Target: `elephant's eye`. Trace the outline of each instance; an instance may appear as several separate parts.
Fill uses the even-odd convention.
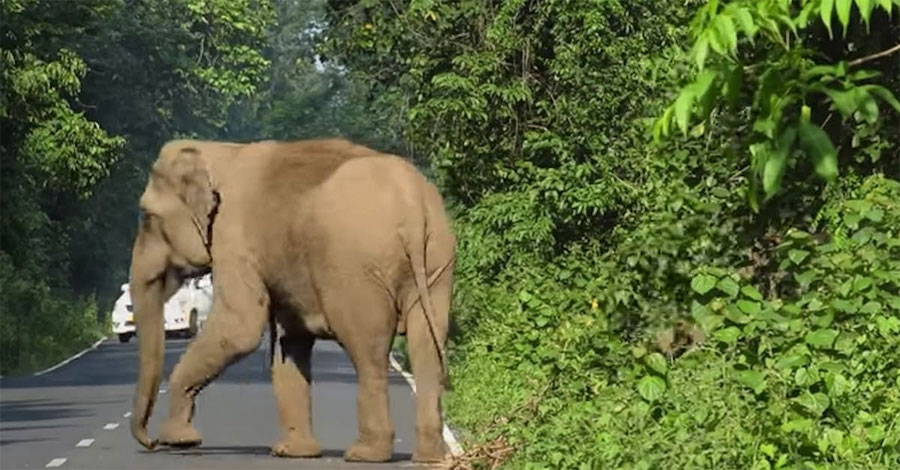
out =
[[[138,216],[138,224],[143,226],[149,223],[155,215],[144,208],[140,208]]]

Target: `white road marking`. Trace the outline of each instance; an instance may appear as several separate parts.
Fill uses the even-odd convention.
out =
[[[66,458],[55,458],[45,465],[46,468],[50,468],[59,467],[64,464],[67,460]]]
[[[97,348],[101,343],[107,339],[105,335],[91,346],[85,349],[71,357],[47,369],[37,372],[32,375],[36,376],[40,376],[53,371],[84,355],[85,354],[90,351]]]
[[[130,412],[126,412],[123,416],[124,418],[128,418],[130,417],[132,413]]]
[[[108,423],[102,428],[105,430],[113,430],[119,427],[119,423]]]
[[[93,444],[94,440],[95,439],[81,439],[76,445],[76,447],[89,447]]]
[[[451,454],[455,456],[463,455],[463,450],[453,433],[444,422],[442,433],[444,440],[450,449]],[[414,378],[411,374],[403,370],[403,368],[391,352],[389,355],[389,359],[391,366],[399,372],[406,380],[415,394],[416,388]]]
[[[160,395],[165,394],[167,393],[167,389],[161,389],[159,392]]]

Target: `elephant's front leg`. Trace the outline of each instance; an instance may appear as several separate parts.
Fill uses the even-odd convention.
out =
[[[281,335],[283,331],[280,327],[272,366],[272,375],[274,391],[278,405],[282,439],[271,448],[274,455],[288,457],[316,457],[321,455],[322,449],[315,438],[312,430],[311,407],[311,356],[315,338],[308,336],[299,336]]]
[[[231,364],[257,349],[268,317],[268,296],[261,281],[248,274],[252,271],[244,267],[239,268],[225,265],[216,267],[215,282],[215,296],[207,325],[189,346],[175,367],[169,379],[170,415],[161,428],[160,443],[178,446],[198,445],[202,439],[192,423],[195,396]]]

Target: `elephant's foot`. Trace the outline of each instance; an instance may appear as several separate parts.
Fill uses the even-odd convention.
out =
[[[450,451],[441,436],[424,439],[420,439],[417,444],[412,456],[412,461],[418,463],[437,463],[443,461]]]
[[[198,430],[191,424],[180,421],[176,421],[169,419],[163,424],[159,440],[160,444],[176,447],[191,447],[199,445],[202,441],[202,437]]]
[[[314,438],[310,437],[305,438],[292,435],[283,439],[271,447],[271,453],[276,456],[281,457],[306,458],[320,457],[322,454],[322,448]]]
[[[378,441],[362,441],[358,440],[350,448],[346,450],[344,458],[346,461],[357,462],[386,462],[391,460],[393,452],[393,444],[392,440]]]

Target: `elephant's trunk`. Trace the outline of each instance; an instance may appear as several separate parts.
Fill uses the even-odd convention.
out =
[[[131,418],[131,431],[134,438],[147,449],[153,449],[157,443],[148,436],[147,425],[155,403],[161,379],[164,357],[165,343],[163,305],[166,299],[167,283],[171,282],[171,270],[167,269],[168,248],[159,237],[149,231],[146,225],[139,231],[132,254],[130,290],[138,338],[139,354],[139,370],[133,412]]]
[[[154,449],[156,441],[150,439],[147,430],[147,424],[155,403],[161,379],[164,356],[164,328],[162,279],[147,284],[143,283],[131,284],[131,294],[134,308],[139,350],[139,371],[133,412],[131,418],[131,432],[135,439],[148,449]]]

